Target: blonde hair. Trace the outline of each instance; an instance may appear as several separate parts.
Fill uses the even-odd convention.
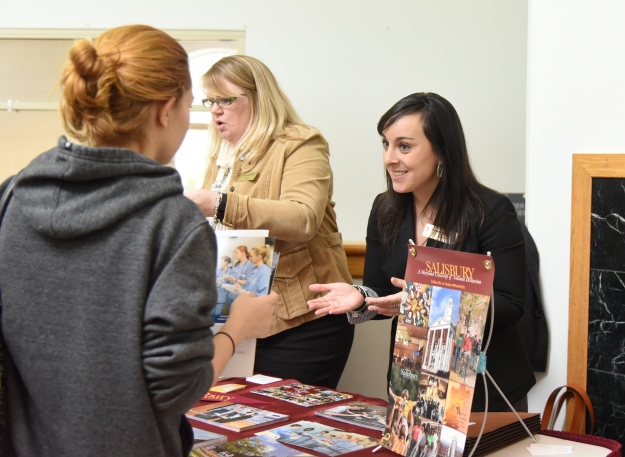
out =
[[[270,265],[269,264],[269,250],[267,246],[268,245],[260,245],[252,248],[251,247],[251,251],[253,251],[262,258],[264,264]]]
[[[236,146],[241,147],[253,157],[264,154],[272,141],[284,134],[289,124],[296,125],[304,125],[300,119],[287,96],[281,90],[274,76],[267,66],[257,59],[247,55],[231,55],[221,59],[212,66],[202,77],[202,83],[206,92],[212,96],[228,96],[241,97],[241,94],[233,94],[226,90],[220,78],[224,78],[228,81],[241,87],[249,100],[251,109],[251,118],[249,126]],[[210,123],[209,130],[213,139],[209,151],[211,157],[218,155],[225,141],[220,137],[214,123]]]
[[[92,43],[86,40],[80,40],[73,45],[60,83],[62,91],[61,112],[66,131],[76,139],[89,145],[103,145],[112,146],[125,143],[129,140],[140,139],[153,104],[175,97],[179,100],[191,86],[191,81],[187,53],[175,39],[161,30],[145,25],[129,25],[112,29],[104,33]]]

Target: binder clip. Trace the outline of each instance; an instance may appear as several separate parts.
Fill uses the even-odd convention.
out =
[[[486,354],[483,353],[485,352],[480,352],[478,360],[477,368],[477,372],[478,374],[483,373],[486,371],[486,366],[487,358]]]

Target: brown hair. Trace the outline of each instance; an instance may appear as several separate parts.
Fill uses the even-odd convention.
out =
[[[235,248],[235,251],[238,250],[244,253],[247,259],[248,257],[249,259],[249,253],[246,245],[240,245]],[[237,265],[242,262],[237,259],[235,263],[235,265]]]
[[[164,102],[173,97],[179,99],[192,86],[187,53],[175,39],[161,30],[145,25],[129,25],[112,29],[104,33],[92,43],[87,40],[77,41],[70,50],[69,61],[66,65],[60,83],[62,90],[61,111],[66,131],[76,139],[89,145],[113,146],[124,143],[128,140],[140,139],[149,114],[155,103]]]
[[[474,218],[483,219],[485,207],[481,197],[485,187],[478,181],[471,168],[463,129],[458,113],[449,101],[436,93],[416,93],[405,97],[394,104],[380,119],[377,128],[381,137],[384,131],[400,119],[411,114],[419,114],[421,126],[441,166],[442,176],[426,207],[435,210],[433,225],[440,228],[449,237],[447,243],[439,243],[441,248],[459,250],[464,247]],[[412,202],[413,197],[411,193],[399,193],[394,190],[390,174],[385,170],[387,190],[375,203],[377,214],[380,243],[389,249],[397,237],[405,214]]]

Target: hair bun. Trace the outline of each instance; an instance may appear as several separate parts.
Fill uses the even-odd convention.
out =
[[[74,45],[70,51],[70,60],[74,67],[78,75],[87,80],[93,79],[97,79],[102,72],[102,64],[99,58],[96,50],[92,43],[87,40],[80,40]]]
[[[179,99],[191,86],[187,52],[173,37],[155,28],[142,25],[129,25],[108,30],[94,41],[80,40],[75,43],[69,53],[69,61],[64,70],[60,85],[62,89],[61,111],[67,133],[78,140],[92,144],[123,144],[140,138],[154,104],[173,98]]]

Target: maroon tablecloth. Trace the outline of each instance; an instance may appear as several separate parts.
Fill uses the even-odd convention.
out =
[[[316,406],[307,407],[250,392],[254,390],[293,383],[299,381],[289,379],[269,384],[257,384],[249,382],[242,378],[232,378],[217,384],[245,384],[247,388],[226,393],[211,392],[211,396],[216,400],[227,401],[234,403],[240,403],[255,407],[289,415],[289,420],[284,422],[256,428],[241,432],[235,432],[224,428],[213,426],[203,422],[189,419],[193,427],[227,435],[229,441],[233,441],[251,436],[260,431],[267,430],[303,420],[320,423],[340,429],[361,434],[378,440],[382,437],[382,432],[329,419],[316,415],[315,411],[328,408],[355,401],[360,401],[383,406],[387,405],[386,400],[359,395],[349,392],[353,398]],[[362,456],[371,456],[373,448],[348,453],[349,457]],[[376,457],[390,457],[398,455],[382,447],[375,453]],[[308,449],[289,446],[307,453],[323,457],[327,456]],[[194,406],[199,406],[206,403],[202,400]]]

